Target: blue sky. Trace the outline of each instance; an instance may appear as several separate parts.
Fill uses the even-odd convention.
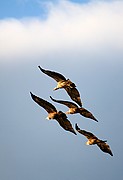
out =
[[[0,143],[1,147],[0,156],[0,179],[3,180],[32,180],[36,179],[51,180],[65,180],[74,179],[78,180],[83,179],[88,180],[93,179],[106,180],[104,179],[119,180],[123,180],[123,174],[122,170],[123,164],[123,159],[122,155],[123,147],[121,140],[123,123],[122,119],[123,115],[123,83],[122,85],[123,74],[123,2],[114,0],[106,1],[47,1],[43,1],[23,0],[0,1],[0,82],[1,86],[0,103],[1,110],[0,127]],[[99,122],[97,123],[78,115],[68,115],[68,119],[72,122],[73,128],[76,122],[81,128],[91,132],[101,139],[106,139],[111,148],[114,155],[113,157],[104,153],[96,146],[85,146],[86,138],[79,134],[75,136],[71,133],[64,131],[55,120],[51,121],[46,120],[47,114],[45,110],[41,108],[32,101],[29,92],[31,91],[35,94],[53,103],[57,109],[66,112],[68,108],[52,102],[49,97],[50,95],[57,99],[71,100],[64,90],[52,91],[56,84],[56,82],[39,71],[38,65],[42,66],[44,69],[48,69],[62,73],[66,78],[70,78],[76,84],[81,96],[84,107],[92,112]]]
[[[58,0],[51,0],[53,1],[45,0],[9,0],[11,1],[4,0],[6,1],[1,1],[0,4],[0,16],[1,20],[3,18],[13,17],[18,18],[22,18],[26,16],[28,17],[33,16],[44,16],[45,10],[44,6],[47,2],[58,3]],[[84,3],[89,1],[87,0],[71,0],[71,2],[78,3]]]

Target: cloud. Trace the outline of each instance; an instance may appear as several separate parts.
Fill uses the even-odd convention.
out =
[[[116,52],[117,54],[121,53],[123,58],[123,2],[121,1],[112,1],[108,2],[104,1],[91,1],[90,3],[82,4],[73,3],[68,1],[58,1],[60,2],[55,4],[49,3],[48,6],[48,13],[47,18],[43,20],[39,18],[34,18],[12,19],[4,19],[0,21],[0,62],[4,62],[21,61],[19,60],[27,58],[27,60],[32,59],[35,57],[40,57],[54,53],[66,52],[73,54],[79,53],[82,56],[94,56],[92,55],[106,52],[111,54]]]

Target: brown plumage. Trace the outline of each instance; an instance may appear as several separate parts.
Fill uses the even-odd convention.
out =
[[[50,77],[57,81],[57,86],[53,89],[55,90],[59,89],[64,88],[72,100],[76,102],[81,108],[82,105],[82,101],[81,103],[80,95],[77,89],[76,90],[76,85],[68,79],[67,79],[61,74],[53,71],[47,70],[45,70],[39,66],[38,66],[41,71]]]
[[[108,153],[112,156],[113,156],[113,154],[108,144],[106,142],[108,141],[105,141],[98,139],[95,135],[90,132],[83,130],[80,129],[76,123],[75,127],[78,132],[86,137],[88,140],[86,143],[88,145],[92,145],[97,144],[97,145],[103,152]]]
[[[52,104],[45,100],[41,98],[36,96],[30,92],[32,98],[38,105],[42,107],[48,112],[48,116],[47,119],[53,119],[57,120],[57,121],[60,125],[61,127],[67,131],[69,131],[75,134],[76,136],[76,133],[72,126],[72,125],[68,119],[67,118],[66,114],[61,111],[57,111],[57,109]]]
[[[67,101],[59,100],[57,100],[53,98],[50,96],[51,99],[55,102],[65,105],[69,108],[69,111],[66,112],[66,114],[74,114],[79,113],[83,116],[87,118],[93,119],[94,120],[98,122],[98,121],[93,115],[93,114],[84,108],[82,106],[81,108],[76,105],[75,103]]]

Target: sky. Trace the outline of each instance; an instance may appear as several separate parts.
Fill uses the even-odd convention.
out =
[[[54,180],[78,180],[83,179],[88,180],[92,179],[106,180],[104,179],[123,180],[123,158],[122,153],[123,149],[123,145],[121,141],[123,123],[122,119],[123,115],[123,51],[123,0],[73,0],[69,1],[61,0],[50,0],[46,1],[42,0],[8,0],[0,1],[0,82],[1,86],[0,101],[1,112],[0,125],[0,180],[35,180],[33,179]],[[108,154],[102,152],[96,145],[92,146],[88,146],[84,143],[88,140],[80,134],[75,135],[62,129],[55,120],[47,121],[47,112],[33,101],[30,96],[30,91],[36,95],[52,103],[58,110],[67,111],[67,107],[52,102],[49,96],[60,99],[72,101],[63,89],[54,92],[53,89],[56,85],[55,81],[44,74],[38,69],[39,65],[45,69],[53,70],[62,74],[67,78],[70,78],[76,85],[80,93],[84,108],[89,109],[98,120],[98,123],[83,117],[78,114],[74,115],[67,115],[74,128],[76,122],[80,128],[93,133],[99,138],[107,141],[113,153],[113,158]]]

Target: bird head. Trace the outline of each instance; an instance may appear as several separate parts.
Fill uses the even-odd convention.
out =
[[[90,145],[90,142],[88,141],[87,140],[86,145]]]

